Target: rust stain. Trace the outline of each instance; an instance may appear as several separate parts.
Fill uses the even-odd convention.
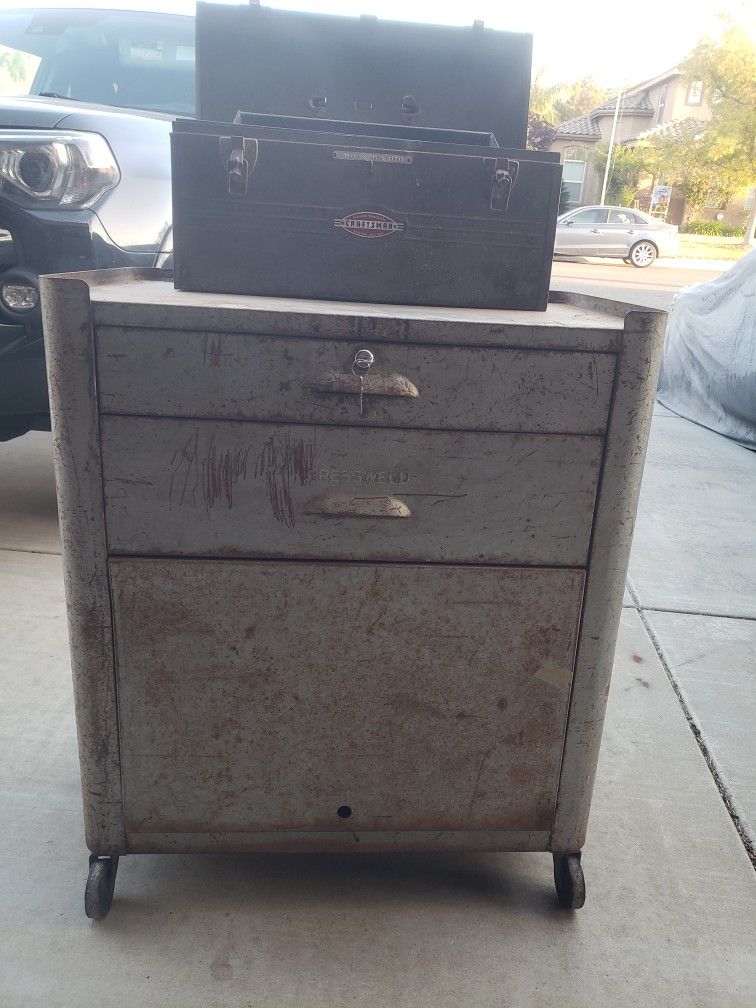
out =
[[[561,689],[569,686],[572,680],[572,671],[571,667],[556,664],[549,661],[544,661],[535,674],[537,678],[544,682],[557,687]]]
[[[290,528],[295,526],[296,520],[292,492],[292,488],[298,483],[302,486],[308,485],[315,476],[315,441],[294,436],[289,431],[282,433],[276,432],[267,440],[258,456],[255,467],[255,478],[265,478],[268,497],[275,519]]]

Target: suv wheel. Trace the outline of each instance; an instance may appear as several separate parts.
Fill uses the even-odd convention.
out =
[[[628,261],[634,266],[638,268],[645,268],[651,265],[657,257],[658,251],[653,242],[642,240],[634,244],[630,250]]]

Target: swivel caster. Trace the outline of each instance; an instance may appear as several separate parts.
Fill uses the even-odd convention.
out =
[[[111,909],[119,857],[99,857],[92,854],[89,859],[89,871],[85,891],[85,912],[87,917],[94,920],[103,920]]]
[[[581,853],[573,854],[553,853],[555,885],[559,902],[564,909],[579,909],[585,904],[585,881],[581,863]]]

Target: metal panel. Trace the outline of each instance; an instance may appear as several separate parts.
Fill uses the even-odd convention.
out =
[[[549,153],[393,139],[375,139],[261,127],[176,121],[171,136],[175,284],[182,290],[395,303],[546,310],[562,165]]]
[[[340,853],[463,851],[543,851],[548,849],[549,831],[501,830],[407,830],[403,831],[357,830],[352,828],[336,831],[282,830],[246,832],[181,833],[129,832],[127,836],[129,853],[228,852],[317,852]]]
[[[421,126],[493,131],[501,144],[525,147],[529,95],[532,37],[527,34],[492,30],[481,25],[458,27],[275,10],[258,6],[225,6],[201,3],[197,5],[196,32],[197,117],[231,122],[237,110],[389,123],[411,123]]]
[[[127,829],[136,833],[203,833],[285,829],[318,831],[389,830],[549,829],[552,819],[583,581],[582,571],[394,565],[112,560],[111,565],[117,653],[119,710]]]
[[[286,298],[189,293],[176,290],[164,270],[121,269],[78,274],[89,284],[95,326],[123,326],[156,329],[181,329],[338,339],[425,343],[461,346],[492,346],[516,348],[617,352],[620,347],[625,313],[633,308],[607,300],[555,290],[546,311],[541,314],[505,309],[494,310],[365,304]]]
[[[207,417],[441,429],[604,434],[614,373],[614,355],[516,350],[341,342],[178,330],[100,328],[96,336],[100,409],[106,412],[163,416]],[[363,379],[363,413],[359,412],[360,379],[352,368],[356,352],[366,346],[376,360]]]
[[[600,438],[552,435],[457,433],[117,417],[102,417],[105,493],[109,549],[116,553],[167,555],[248,556],[475,562],[581,566],[586,560],[602,444]]]
[[[656,389],[666,318],[666,313],[636,310],[626,314],[626,333],[618,366],[615,395],[612,405],[592,542],[577,660],[560,781],[558,803],[551,843],[552,851],[579,851],[584,843],[597,764],[639,492]]]
[[[62,277],[42,278],[41,291],[57,489],[83,800],[86,843],[95,854],[117,854],[125,850],[122,810],[111,617],[108,584],[97,405],[93,392],[94,355],[88,289],[84,280]]]

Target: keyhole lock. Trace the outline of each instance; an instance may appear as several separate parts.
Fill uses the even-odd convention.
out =
[[[357,375],[359,380],[359,415],[363,417],[364,376],[367,375],[374,361],[374,355],[369,349],[360,349],[355,354],[352,367],[353,373]]]
[[[374,362],[374,354],[369,350],[365,349],[361,349],[356,352],[353,362],[353,368],[356,373],[367,373]]]

